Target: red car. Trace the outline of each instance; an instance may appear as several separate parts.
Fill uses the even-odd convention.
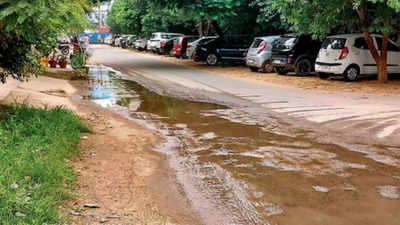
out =
[[[196,36],[183,36],[175,39],[174,43],[173,48],[171,51],[171,55],[177,57],[177,58],[186,57],[186,51],[188,47],[188,43],[189,43],[198,39],[200,37]]]

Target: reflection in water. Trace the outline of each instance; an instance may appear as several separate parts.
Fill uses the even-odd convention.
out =
[[[380,195],[375,191],[379,183],[389,181],[386,177],[373,177],[368,170],[370,166],[377,167],[369,161],[338,146],[318,143],[303,136],[291,137],[275,132],[275,126],[259,126],[257,120],[251,120],[238,109],[228,109],[219,105],[192,102],[158,95],[131,81],[114,78],[107,68],[91,68],[91,98],[100,105],[112,108],[118,105],[127,109],[133,118],[144,121],[154,127],[169,140],[173,140],[174,144],[167,149],[160,149],[170,153],[173,166],[177,169],[177,177],[183,184],[183,188],[195,207],[204,217],[208,224],[268,224],[267,221],[282,224],[346,224],[349,220],[354,224],[366,224],[362,221],[378,221],[379,217],[355,217],[351,212],[354,207],[362,205],[361,215],[371,210],[389,216],[394,210],[400,210],[398,205],[388,202],[378,207],[374,203]],[[331,192],[342,196],[340,201],[326,200]],[[396,188],[381,188],[379,193],[398,193]],[[366,177],[370,179],[353,179],[355,173],[359,177]],[[359,201],[361,190],[365,201]],[[211,204],[219,210],[211,210]],[[393,224],[390,220],[386,220],[386,224]],[[364,190],[367,186],[372,190]]]

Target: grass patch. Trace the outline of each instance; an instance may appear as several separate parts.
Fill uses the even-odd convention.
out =
[[[0,106],[0,224],[8,225],[31,224],[54,224],[61,221],[56,209],[72,195],[71,188],[75,180],[74,170],[68,166],[67,159],[79,153],[78,148],[80,133],[90,131],[80,121],[77,115],[72,112],[59,107],[51,109],[38,109],[24,105],[12,107],[6,107]]]

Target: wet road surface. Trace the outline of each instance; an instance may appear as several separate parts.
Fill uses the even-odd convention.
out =
[[[171,167],[175,169],[178,183],[205,224],[297,224],[301,225],[320,224],[400,224],[400,220],[397,215],[400,209],[400,169],[387,163],[379,163],[379,159],[344,148],[338,145],[322,143],[309,135],[310,131],[292,127],[272,115],[264,114],[262,120],[255,118],[240,109],[211,104],[190,101],[159,95],[130,80],[129,76],[121,76],[111,72],[105,67],[93,67],[90,71],[90,88],[85,96],[99,104],[121,114],[125,115],[157,132],[166,141],[156,149],[167,155]],[[396,160],[398,155],[390,158]],[[385,162],[390,159],[380,159]]]
[[[126,74],[138,76],[161,83],[165,86],[181,86],[193,90],[206,92],[210,95],[218,95],[214,100],[221,98],[221,94],[229,95],[235,97],[237,102],[240,100],[255,104],[259,108],[270,111],[289,118],[297,122],[305,123],[336,133],[346,139],[366,139],[365,136],[372,141],[394,145],[400,145],[400,104],[397,97],[361,95],[355,94],[332,94],[295,89],[255,83],[198,71],[179,65],[163,61],[154,57],[106,46],[96,46],[94,53],[94,61],[114,68]],[[223,100],[227,103],[233,103],[228,100]]]

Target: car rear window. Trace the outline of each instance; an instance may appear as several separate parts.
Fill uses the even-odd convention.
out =
[[[329,48],[334,49],[342,49],[344,48],[346,43],[346,39],[344,38],[326,38],[322,44],[321,48],[325,49]]]
[[[281,48],[289,48],[293,47],[298,39],[298,37],[294,36],[281,36],[280,38],[276,39],[273,43],[274,47]]]
[[[252,48],[256,48],[260,47],[260,46],[263,41],[262,39],[255,39],[251,47]]]
[[[180,35],[167,35],[163,34],[165,35],[161,35],[161,38],[166,39],[171,39],[175,37],[180,37]]]

